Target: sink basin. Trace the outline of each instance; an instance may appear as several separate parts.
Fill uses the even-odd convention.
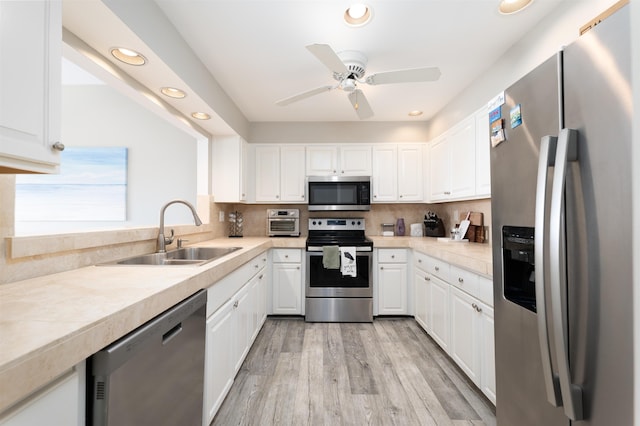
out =
[[[201,265],[220,258],[240,249],[241,247],[188,247],[161,253],[154,253],[137,256],[107,263],[103,265],[157,265],[161,266],[192,265]]]

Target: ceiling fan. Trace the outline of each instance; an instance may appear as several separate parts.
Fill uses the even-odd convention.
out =
[[[337,82],[336,84],[323,86],[277,101],[276,105],[283,106],[324,92],[339,88],[348,93],[348,97],[360,119],[371,118],[374,114],[363,92],[358,88],[358,84],[378,85],[383,84],[433,81],[438,80],[441,74],[439,68],[435,67],[408,69],[371,74],[364,78],[366,70],[367,58],[363,53],[351,50],[343,51],[337,54],[328,44],[312,44],[305,47],[333,73],[333,77]]]

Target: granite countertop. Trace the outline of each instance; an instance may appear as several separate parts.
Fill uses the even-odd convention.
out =
[[[197,291],[206,288],[269,248],[305,248],[305,238],[282,238],[247,237],[240,239],[216,239],[193,245],[218,247],[239,246],[243,248],[222,258],[200,266],[91,266],[2,285],[0,291],[0,412],[61,375],[96,352]],[[435,238],[373,236],[374,248],[401,247],[411,248],[482,274],[491,275],[491,246],[469,243],[438,243]]]

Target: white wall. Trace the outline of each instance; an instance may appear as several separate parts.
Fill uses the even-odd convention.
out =
[[[579,1],[566,1],[551,15],[541,21],[534,30],[518,41],[493,65],[488,69],[477,79],[466,88],[462,89],[459,95],[430,120],[428,129],[429,139],[433,139],[464,118],[483,106],[496,95],[518,80],[542,62],[558,51],[561,46],[568,45],[578,37],[579,28],[611,6],[617,0],[583,0]],[[536,7],[535,1],[529,8]]]
[[[188,200],[196,206],[197,174],[197,143],[195,138],[178,129],[170,123],[106,85],[63,86],[62,99],[62,139],[66,146],[123,146],[128,148],[127,204],[127,221],[112,222],[19,222],[16,217],[15,235],[26,235],[147,226],[158,226],[160,207],[168,201],[176,198]],[[193,219],[188,209],[183,206],[170,206],[166,213],[166,224],[192,223]]]

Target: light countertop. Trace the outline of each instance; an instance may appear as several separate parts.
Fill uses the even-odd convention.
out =
[[[238,246],[243,248],[215,261],[199,266],[92,266],[7,284],[0,286],[0,413],[10,406],[64,373],[96,352],[197,291],[208,287],[264,251],[274,247],[291,248],[305,248],[305,238],[284,238],[246,237],[239,239],[216,239],[194,245],[223,247]],[[395,247],[411,248],[484,275],[491,275],[491,247],[486,244],[462,243],[439,243],[435,238],[405,237],[373,237],[374,248]]]

